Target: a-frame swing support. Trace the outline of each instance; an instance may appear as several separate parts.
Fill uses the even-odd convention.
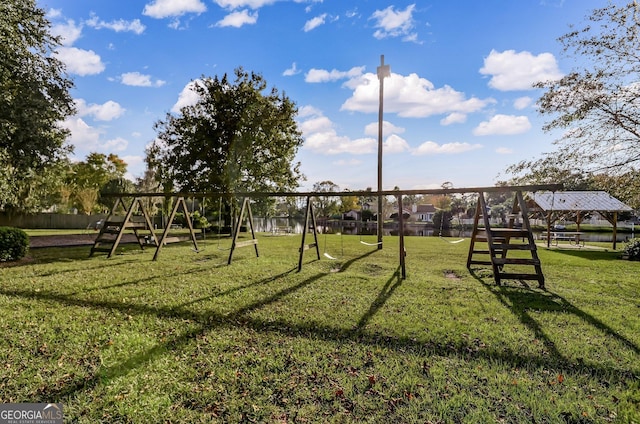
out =
[[[97,252],[107,252],[107,259],[114,254],[124,234],[124,230],[133,230],[137,241],[141,249],[145,249],[142,240],[139,230],[148,230],[155,243],[157,243],[157,239],[149,216],[140,197],[134,197],[128,208],[124,198],[129,196],[118,196],[115,201],[108,216],[106,217],[90,251],[90,256]],[[137,205],[144,218],[143,222],[133,221],[133,215]],[[125,213],[123,218],[119,221],[117,213],[119,208],[123,209]]]
[[[155,253],[153,259],[154,262],[159,255],[161,248],[166,244],[169,231],[172,225],[179,208],[182,207],[187,225],[189,230],[190,238],[193,244],[195,252],[198,252],[199,250],[190,216],[186,202],[184,197],[180,195],[177,199],[173,207],[171,212],[167,223],[165,227],[160,240],[157,244]]]
[[[303,228],[301,244],[299,251],[298,272],[300,272],[302,268],[303,259],[305,251],[315,247],[317,259],[320,260],[320,253],[317,235],[317,228],[315,215],[312,204],[312,196],[307,196],[306,208],[304,222],[304,228]],[[314,239],[313,243],[305,244],[306,240],[306,234],[311,229]]]
[[[231,264],[233,255],[236,248],[249,246],[253,245],[255,251],[256,257],[259,257],[258,245],[258,241],[256,238],[253,223],[253,218],[249,198],[244,198],[239,216],[233,231],[233,239],[228,259],[228,265]],[[243,220],[245,213],[251,233],[251,239],[243,241],[237,241],[240,233]]]

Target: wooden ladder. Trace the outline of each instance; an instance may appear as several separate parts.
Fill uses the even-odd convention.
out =
[[[491,227],[484,192],[480,192],[474,218],[474,224],[466,267],[470,270],[472,265],[486,265],[492,267],[495,283],[500,285],[503,280],[537,280],[539,288],[544,288],[545,281],[528,217],[528,211],[521,191],[517,190],[507,228]],[[522,228],[515,227],[515,217],[519,212],[522,217]],[[529,272],[515,272],[514,267],[529,266]],[[522,252],[518,257],[508,256],[512,252]],[[486,247],[476,245],[486,242]],[[513,242],[518,239],[522,239],[522,242]],[[482,259],[476,257],[481,255]],[[527,255],[523,255],[526,251]]]
[[[125,203],[123,197],[117,197],[113,207],[104,222],[97,237],[96,238],[90,252],[90,256],[97,252],[107,252],[107,259],[114,254],[121,240],[125,230],[133,230],[137,241],[141,249],[144,249],[144,240],[146,236],[140,234],[140,230],[148,230],[155,246],[158,242],[151,221],[143,206],[142,199],[138,197],[134,198],[129,207]],[[138,221],[133,219],[133,215],[136,205],[140,208],[145,221]],[[120,207],[124,212],[124,216],[118,214]]]

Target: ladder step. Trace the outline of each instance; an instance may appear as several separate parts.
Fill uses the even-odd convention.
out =
[[[513,237],[528,237],[530,233],[528,230],[519,229],[513,228],[491,228],[491,234],[495,236],[508,237],[512,238]]]
[[[471,264],[482,265],[493,265],[491,261],[490,261],[472,260],[468,262]]]
[[[534,246],[527,244],[506,244],[503,243],[499,244],[494,244],[493,247],[494,249],[503,250],[535,250],[535,246]]]
[[[115,238],[107,238],[101,237],[95,240],[95,242],[96,244],[101,243],[105,243],[112,244],[115,242]]]
[[[497,265],[505,265],[509,264],[518,265],[540,265],[540,261],[535,259],[517,258],[493,258],[493,262]]]
[[[490,254],[492,253],[488,250],[473,250],[472,253],[475,254]]]

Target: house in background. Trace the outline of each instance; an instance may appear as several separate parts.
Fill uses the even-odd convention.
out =
[[[342,219],[345,220],[361,220],[362,215],[360,211],[353,209],[345,213],[343,213]]]
[[[432,204],[421,204],[419,205],[413,205],[412,210],[411,218],[417,221],[426,222],[433,222],[433,218],[436,212],[436,207]]]

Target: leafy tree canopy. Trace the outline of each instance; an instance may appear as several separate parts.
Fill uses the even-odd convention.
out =
[[[63,63],[55,57],[54,51],[60,44],[60,40],[50,34],[50,23],[45,17],[45,12],[36,6],[35,0],[6,0],[0,3],[0,111],[0,180],[4,181],[0,196],[0,209],[29,210],[42,206],[35,195],[44,184],[52,180],[43,181],[44,175],[49,175],[56,164],[67,156],[70,147],[63,145],[68,132],[58,125],[66,117],[74,113],[74,105],[69,93],[72,83],[67,77]]]
[[[594,10],[583,28],[574,30],[559,38],[565,54],[576,59],[576,63],[583,64],[559,80],[538,83],[537,87],[546,90],[538,102],[540,113],[551,118],[543,128],[547,131],[560,130],[562,135],[555,141],[558,151],[549,153],[538,159],[523,161],[508,168],[506,172],[517,175],[533,172],[539,175],[548,174],[546,181],[566,182],[561,179],[553,179],[565,174],[569,177],[587,172],[617,174],[637,169],[640,162],[640,7],[636,1],[629,1],[625,4],[610,4],[606,7]]]
[[[235,72],[235,82],[231,82],[226,74],[221,78],[204,77],[194,82],[193,89],[198,95],[198,102],[194,105],[183,107],[178,115],[167,114],[166,118],[155,123],[157,138],[147,152],[148,163],[155,168],[166,190],[189,191],[264,191],[291,190],[298,186],[298,181],[303,177],[299,170],[299,164],[293,164],[294,157],[303,140],[294,118],[297,112],[296,104],[275,89],[267,92],[267,85],[262,76],[237,68]]]

